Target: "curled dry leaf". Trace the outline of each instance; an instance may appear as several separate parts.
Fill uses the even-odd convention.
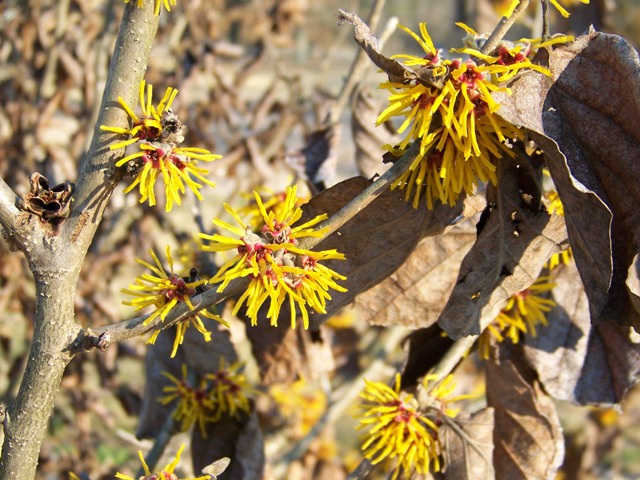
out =
[[[480,323],[493,320],[504,302],[513,294],[525,289],[535,281],[545,263],[552,254],[560,251],[560,245],[567,241],[563,218],[557,215],[551,216],[530,202],[530,198],[536,198],[537,192],[524,190],[525,186],[536,184],[521,177],[525,170],[514,161],[504,159],[498,163],[498,188],[488,186],[487,195],[489,204],[478,224],[479,233],[476,241],[462,263],[458,279],[438,322],[442,329],[455,339],[468,335],[479,334],[485,325]]]
[[[577,266],[590,303],[591,321],[597,322],[605,318],[640,329],[640,313],[638,309],[638,290],[627,290],[638,270],[636,259],[640,248],[640,162],[640,64],[637,53],[622,37],[590,31],[571,44],[559,46],[550,55],[549,62],[552,78],[532,72],[525,74],[511,85],[512,95],[495,95],[501,106],[498,112],[506,120],[529,130],[532,137],[543,150],[552,177],[564,206],[567,227]]]
[[[630,328],[611,324],[599,324],[593,327],[590,323],[588,299],[579,281],[579,276],[574,264],[558,267],[553,296],[557,306],[546,315],[549,325],[540,329],[536,337],[526,336],[525,353],[528,361],[536,371],[546,391],[555,398],[585,405],[590,404],[609,406],[620,402],[628,389],[640,380],[640,345],[630,339]]]
[[[445,480],[490,480],[496,478],[492,463],[493,448],[494,412],[492,408],[486,408],[471,414],[463,412],[454,419],[459,430],[455,430],[446,423],[438,430],[443,446],[445,470],[444,474]]]
[[[336,249],[345,255],[346,260],[334,260],[326,262],[327,266],[348,278],[340,283],[348,292],[331,292],[332,299],[327,305],[327,314],[318,314],[310,315],[310,323],[312,327],[318,326],[342,307],[350,303],[360,293],[383,281],[403,264],[420,240],[425,236],[439,234],[458,217],[462,209],[460,204],[454,207],[438,205],[431,212],[425,208],[413,209],[411,205],[404,200],[404,191],[387,191],[382,194],[337,231],[318,244],[314,249],[319,250]],[[324,191],[302,207],[304,212],[301,222],[308,220],[321,213],[334,214],[373,182],[362,177],[353,177]]]
[[[421,328],[410,334],[405,341],[405,348],[407,351],[407,359],[402,372],[401,384],[406,389],[410,388],[418,383],[421,378],[432,368],[439,362],[453,344],[453,340],[446,336],[437,324],[434,324],[426,328]]]
[[[545,394],[524,365],[520,350],[504,342],[499,344],[500,358],[486,363],[486,385],[488,406],[494,408],[495,427],[493,431],[494,447],[493,458],[496,478],[513,479],[519,478],[554,479],[564,457],[564,439],[553,401]]]

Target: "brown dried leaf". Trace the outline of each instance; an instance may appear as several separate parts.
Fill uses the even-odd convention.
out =
[[[386,144],[394,145],[399,143],[399,137],[393,128],[386,123],[376,127],[377,116],[382,110],[378,102],[373,99],[366,86],[361,86],[353,95],[352,105],[351,128],[356,149],[356,164],[361,175],[370,178],[377,174],[381,175],[390,167],[392,163],[382,164],[382,157],[385,152],[382,146]]]
[[[440,205],[430,211],[423,208],[415,209],[403,199],[404,193],[397,191],[387,191],[382,194],[335,233],[325,239],[314,248],[318,250],[336,249],[346,256],[346,260],[337,260],[326,262],[327,266],[346,276],[347,280],[339,283],[349,290],[345,292],[331,292],[332,300],[327,304],[327,315],[319,314],[310,315],[310,323],[312,327],[317,327],[340,308],[348,304],[360,293],[381,282],[395,271],[405,261],[417,244],[424,236],[440,234],[461,213],[461,205],[451,207]],[[303,207],[304,215],[300,222],[314,218],[317,214],[325,213],[332,215],[345,205],[372,183],[362,177],[353,177],[322,192]]]
[[[493,448],[494,412],[492,408],[486,408],[471,414],[463,412],[456,417],[455,421],[462,431],[468,438],[463,438],[449,426],[445,423],[438,431],[443,444],[445,470],[444,477],[448,480],[488,480],[496,478],[492,462]],[[483,455],[471,446],[470,441]]]
[[[138,428],[136,434],[137,438],[154,438],[162,428],[165,421],[173,412],[174,404],[163,405],[157,400],[164,396],[163,388],[172,383],[160,372],[165,371],[173,375],[177,378],[182,378],[182,364],[186,364],[189,371],[195,372],[198,377],[217,370],[221,356],[229,363],[234,362],[237,358],[235,350],[231,343],[228,329],[215,330],[216,326],[210,322],[207,326],[213,333],[211,342],[205,342],[201,334],[193,327],[187,329],[183,343],[179,348],[174,359],[170,358],[175,334],[175,327],[160,333],[154,345],[150,345],[147,350],[145,359],[146,373],[144,393]]]
[[[590,323],[588,300],[580,282],[575,265],[571,264],[558,269],[553,296],[558,305],[546,315],[549,325],[540,329],[536,338],[527,336],[524,350],[528,361],[536,371],[546,391],[555,398],[585,405],[590,404],[609,406],[620,402],[628,389],[640,380],[640,345],[631,341],[629,327],[623,327],[613,324],[602,324],[592,327]]]
[[[448,298],[456,282],[456,278],[463,259],[475,242],[476,236],[475,228],[469,223],[465,222],[454,227],[444,234],[423,239],[403,264],[385,280],[357,297],[355,302],[359,313],[369,324],[384,326],[400,324],[410,328],[424,328],[436,323],[443,309],[443,299]]]
[[[496,478],[515,479],[525,478],[546,479],[553,479],[564,457],[564,441],[560,424],[552,400],[545,394],[522,364],[521,350],[509,351],[507,343],[500,343],[500,360],[486,362],[486,385],[488,406],[494,408],[495,427],[493,432],[494,448],[493,456]]]
[[[551,78],[532,72],[524,75],[512,85],[512,96],[495,96],[501,104],[499,114],[508,121],[528,129],[532,137],[544,151],[550,172],[564,206],[568,232],[578,268],[590,302],[591,319],[594,323],[605,318],[640,329],[640,314],[634,304],[638,298],[627,290],[625,283],[634,259],[640,250],[640,187],[640,74],[640,62],[634,49],[621,37],[592,31],[570,44],[556,48],[550,55]]]
[[[240,421],[224,416],[220,421],[208,424],[207,437],[203,438],[199,428],[193,428],[191,444],[193,468],[195,472],[199,472],[215,460],[224,457],[229,457],[231,462],[224,472],[216,476],[220,480],[252,480],[262,478],[265,460],[263,437],[256,412],[254,410],[248,418]]]
[[[455,339],[468,335],[479,334],[482,330],[480,323],[481,319],[494,319],[504,301],[513,294],[526,288],[534,282],[547,259],[554,253],[560,251],[560,245],[567,240],[563,218],[556,215],[550,216],[527,202],[527,198],[535,198],[537,192],[527,192],[523,186],[528,180],[520,178],[523,169],[514,161],[502,159],[498,167],[498,191],[489,185],[487,196],[490,202],[495,201],[495,205],[490,204],[483,214],[478,225],[479,232],[477,240],[463,261],[457,282],[438,321],[442,329]]]

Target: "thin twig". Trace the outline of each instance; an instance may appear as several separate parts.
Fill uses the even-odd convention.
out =
[[[548,0],[540,0],[542,7],[543,26],[542,33],[542,40],[543,42],[547,41],[550,37],[549,9]]]
[[[224,292],[219,292],[215,289],[210,290],[192,299],[193,311],[184,303],[178,303],[168,314],[164,321],[157,318],[145,326],[145,322],[150,315],[145,315],[94,329],[81,330],[69,349],[74,354],[97,348],[104,350],[110,345],[157,330],[163,330],[196,314],[200,311],[219,303],[226,299],[240,294],[245,290],[250,280],[246,278],[239,278],[229,283]]]
[[[434,376],[438,380],[432,384],[434,387],[429,389],[432,390],[447,376],[452,372],[462,359],[466,356],[470,349],[478,338],[475,334],[471,336],[463,337],[456,341],[447,351],[436,365],[432,369],[429,373]]]
[[[518,17],[527,7],[529,3],[529,0],[521,0],[509,17],[503,17],[482,47],[480,52],[486,55],[490,55],[494,51]]]
[[[319,243],[325,238],[334,233],[354,217],[381,194],[389,188],[409,167],[419,152],[420,142],[417,141],[395,162],[393,166],[362,192],[335,214],[318,226],[316,230],[323,230],[324,234],[322,238],[311,237],[307,237],[300,240],[299,248],[310,249]]]
[[[337,123],[348,100],[356,85],[362,77],[369,63],[367,53],[360,48],[352,64],[346,80],[338,97],[330,110],[327,121],[330,126]],[[376,0],[373,5],[368,23],[372,31],[376,29],[380,19],[381,13],[386,0]]]
[[[245,290],[250,280],[246,278],[238,278],[228,284],[223,293],[211,290],[193,298],[192,303],[195,308],[191,311],[185,304],[180,303],[171,310],[164,321],[157,319],[146,325],[144,323],[148,315],[138,317],[95,329],[81,331],[70,347],[71,353],[77,353],[98,347],[99,342],[103,347],[107,338],[106,346],[153,331],[167,328],[202,310],[241,293]],[[360,194],[330,218],[317,227],[323,231],[323,236],[319,238],[307,237],[300,240],[299,248],[310,249],[344,225],[374,200],[405,172],[414,159],[419,149],[419,142],[414,142],[407,152],[397,160],[395,164]]]

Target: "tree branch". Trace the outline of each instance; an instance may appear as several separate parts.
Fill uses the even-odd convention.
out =
[[[69,351],[75,354],[95,348],[106,350],[110,344],[116,343],[157,330],[163,330],[193,315],[202,310],[210,307],[227,299],[241,294],[247,287],[250,280],[246,278],[240,278],[229,283],[224,292],[218,293],[215,288],[195,297],[191,300],[195,310],[190,310],[185,303],[178,303],[168,314],[164,321],[158,318],[146,325],[143,324],[149,315],[145,315],[94,329],[81,330],[69,347]]]
[[[0,225],[9,233],[13,232],[16,228],[16,221],[17,217],[20,212],[16,206],[16,202],[19,198],[1,177],[0,179]]]
[[[508,31],[512,26],[521,13],[525,11],[529,3],[529,0],[521,0],[509,17],[503,17],[482,47],[480,52],[486,55],[491,55]]]
[[[78,353],[96,348],[103,350],[107,348],[110,344],[120,342],[152,331],[165,329],[204,309],[212,306],[224,300],[241,294],[247,287],[250,279],[244,278],[233,280],[227,287],[224,292],[219,293],[214,289],[192,298],[194,310],[189,310],[185,304],[179,303],[170,311],[164,321],[157,319],[147,325],[143,325],[148,315],[138,317],[99,328],[80,331],[68,350],[73,353]],[[326,221],[319,225],[318,229],[326,230],[322,237],[308,237],[300,239],[299,248],[311,249],[325,238],[335,232],[380,195],[409,167],[419,149],[419,142],[415,142],[405,154],[397,160],[393,166],[359,195]]]

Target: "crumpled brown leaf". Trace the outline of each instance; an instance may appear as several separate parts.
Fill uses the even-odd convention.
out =
[[[260,311],[259,315],[261,319],[256,326],[247,326],[246,334],[251,343],[252,352],[258,365],[262,385],[285,384],[292,382],[302,376],[312,379],[320,373],[332,371],[335,365],[330,343],[325,341],[322,328],[318,331],[306,331],[299,327],[292,329],[286,322],[280,323],[277,327],[271,326],[266,317],[266,309]],[[283,305],[280,318],[289,319],[289,310]]]
[[[566,237],[563,218],[557,215],[550,215],[529,201],[537,196],[539,192],[522,190],[532,183],[520,177],[525,169],[511,159],[502,159],[498,164],[498,188],[489,186],[487,192],[488,206],[478,225],[479,231],[477,240],[462,263],[458,279],[438,322],[442,329],[455,339],[468,335],[479,334],[482,330],[480,322],[494,319],[502,305],[511,295],[526,288],[534,282],[545,263],[552,254],[560,251]]]
[[[491,480],[496,478],[492,462],[493,447],[494,412],[492,408],[485,408],[472,414],[463,412],[455,418],[455,422],[468,438],[463,438],[449,426],[445,424],[438,430],[443,446],[445,470],[444,477],[448,480]],[[469,442],[473,442],[474,446],[484,455],[482,457],[477,450],[470,446]]]
[[[640,330],[640,314],[637,303],[638,291],[629,291],[625,283],[630,274],[637,275],[637,263],[633,263],[640,250],[640,162],[640,64],[637,53],[622,37],[591,31],[570,44],[559,46],[550,54],[549,65],[552,78],[532,72],[523,75],[511,85],[512,95],[497,94],[495,98],[501,105],[498,114],[510,122],[528,129],[532,137],[543,150],[552,177],[564,206],[568,232],[578,268],[589,299],[592,323],[606,318]]]
[[[553,479],[563,460],[564,452],[564,439],[553,401],[543,392],[523,362],[520,350],[504,342],[499,345],[500,358],[486,363],[486,385],[488,406],[494,408],[495,427],[493,432],[494,446],[493,458],[496,478],[513,479],[520,478]]]
[[[439,234],[458,217],[462,209],[461,204],[454,207],[439,204],[431,211],[424,208],[414,209],[404,199],[404,191],[386,191],[342,227],[317,245],[314,250],[336,249],[345,255],[346,260],[334,260],[325,262],[328,267],[347,277],[347,281],[340,281],[341,285],[348,289],[347,292],[331,292],[332,299],[327,305],[327,314],[310,314],[310,324],[312,328],[321,324],[340,308],[348,304],[360,293],[379,283],[393,273],[407,258],[421,239],[425,236]],[[373,182],[362,177],[352,177],[322,192],[302,207],[304,212],[301,223],[323,213],[331,215],[345,205]]]
[[[630,340],[630,328],[608,323],[591,326],[588,300],[579,280],[579,275],[573,263],[556,268],[555,287],[552,294],[557,306],[546,315],[548,325],[539,329],[537,337],[526,336],[524,352],[528,361],[537,373],[541,383],[552,397],[584,405],[610,406],[620,402],[628,389],[640,380],[640,345]]]

